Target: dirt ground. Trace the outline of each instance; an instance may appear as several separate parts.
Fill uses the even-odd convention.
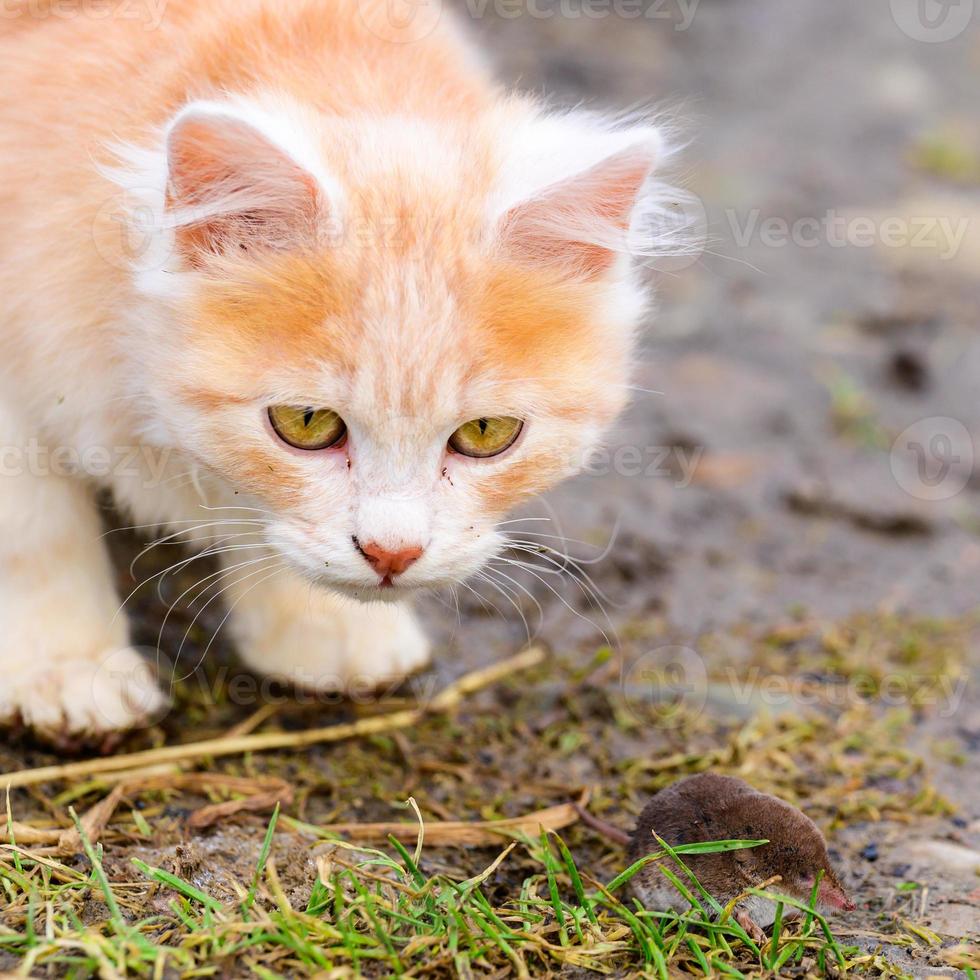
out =
[[[573,580],[521,578],[532,594],[517,599],[532,634],[554,653],[545,668],[471,699],[454,721],[368,742],[232,761],[227,771],[281,774],[300,788],[292,812],[307,821],[404,819],[395,805],[411,793],[432,819],[485,819],[553,806],[589,786],[594,811],[626,827],[651,792],[685,773],[711,767],[742,776],[803,806],[824,829],[859,910],[836,921],[842,934],[916,975],[958,975],[953,947],[980,936],[980,625],[976,599],[980,572],[980,398],[980,129],[977,125],[980,20],[938,44],[910,36],[885,0],[786,3],[779,0],[702,0],[696,4],[646,4],[647,17],[574,15],[579,5],[538,4],[539,16],[510,17],[490,3],[472,26],[506,79],[565,101],[607,106],[664,103],[691,139],[676,172],[705,205],[708,232],[703,255],[654,275],[659,305],[646,330],[634,404],[593,468],[526,511],[526,530],[566,535],[603,599],[598,610]],[[255,859],[269,815],[238,816],[219,828],[195,833],[182,822],[193,803],[177,796],[161,811],[154,840],[116,848],[113,863],[137,854],[156,867],[183,867],[195,882],[219,889]],[[501,616],[471,598],[429,600],[424,608],[439,649],[431,674],[407,685],[410,694],[512,653],[528,639],[525,623],[505,598],[483,590]],[[211,664],[181,687],[185,712],[126,740],[125,749],[221,733],[257,706],[212,705],[216,671],[234,656],[220,641]],[[284,704],[263,728],[290,730],[352,717],[351,706]],[[614,875],[623,855],[580,825],[565,838],[582,865]],[[139,642],[153,646],[166,606],[148,588],[134,600]],[[54,756],[22,738],[0,746],[0,772],[53,761]],[[486,854],[435,849],[430,860],[472,873],[486,865]],[[276,845],[298,883],[310,864],[303,845],[286,837]],[[195,628],[185,662],[191,665],[221,616],[210,612]],[[127,590],[135,542],[119,535],[119,587]],[[196,610],[177,609],[163,646],[179,641]],[[25,820],[41,806],[36,794],[16,793],[15,810]]]

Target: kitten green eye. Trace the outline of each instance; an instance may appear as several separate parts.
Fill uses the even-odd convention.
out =
[[[497,456],[514,444],[523,429],[524,421],[513,417],[484,417],[467,422],[458,428],[449,439],[449,447],[455,452],[465,456],[477,458],[487,458]]]
[[[276,434],[289,445],[298,449],[311,451],[325,449],[339,444],[346,436],[347,428],[340,416],[332,410],[293,406],[273,406],[268,409],[269,420]]]

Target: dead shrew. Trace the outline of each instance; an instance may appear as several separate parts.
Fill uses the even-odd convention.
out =
[[[769,844],[715,854],[684,856],[684,862],[705,889],[723,905],[742,892],[778,876],[780,880],[773,889],[803,901],[809,900],[817,873],[823,871],[818,893],[818,905],[826,909],[847,910],[855,908],[831,865],[823,835],[810,818],[783,800],[759,792],[740,779],[707,772],[678,781],[655,795],[641,813],[632,836],[579,809],[586,823],[610,838],[627,846],[630,865],[658,848],[653,831],[672,847],[682,844],[733,839],[767,839]],[[689,905],[654,862],[644,867],[630,880],[633,893],[645,907],[660,911],[685,911]],[[762,937],[762,927],[773,924],[775,904],[752,895],[741,902],[736,919],[757,939]]]

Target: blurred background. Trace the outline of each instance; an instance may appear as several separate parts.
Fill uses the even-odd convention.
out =
[[[690,142],[669,174],[699,196],[707,216],[705,252],[652,275],[660,310],[649,321],[637,384],[657,394],[636,393],[633,410],[595,470],[550,498],[570,537],[606,541],[614,524],[621,526],[609,568],[598,572],[618,601],[660,609],[671,622],[693,633],[742,620],[766,621],[796,605],[833,617],[873,608],[955,616],[976,608],[980,557],[980,478],[974,465],[980,427],[980,13],[962,25],[965,6],[922,0],[925,22],[918,0],[780,3],[776,0],[644,0],[643,4],[554,0],[513,18],[488,3],[486,16],[472,19],[474,32],[488,43],[504,78],[569,101],[604,107],[654,103],[679,125]]]

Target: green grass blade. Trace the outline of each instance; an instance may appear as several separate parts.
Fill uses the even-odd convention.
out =
[[[251,885],[248,893],[242,904],[242,914],[247,917],[249,911],[254,903],[260,879],[268,860],[280,811],[280,804],[277,802],[265,834]]]
[[[169,887],[185,897],[202,905],[213,912],[220,913],[224,910],[220,902],[177,876],[162,869],[152,867],[135,857],[130,860],[145,876]]]
[[[711,968],[702,950],[694,938],[689,936],[686,940],[688,946],[702,970],[705,976],[711,975]]]
[[[392,835],[388,835],[388,840],[392,847],[398,852],[415,883],[420,886],[426,884],[426,878],[419,868],[414,857],[410,854],[402,843]]]
[[[586,914],[593,925],[598,925],[598,920],[591,902],[586,896],[584,887],[579,872],[572,856],[565,842],[559,835],[555,834],[556,840],[579,904]]]
[[[104,896],[110,915],[110,919],[117,932],[125,931],[126,925],[121,914],[115,897],[103,868],[100,855],[96,851],[88,837],[76,812],[73,807],[68,807],[69,812],[81,840],[84,852],[92,867],[94,875]]]
[[[784,909],[784,902],[778,902],[776,906],[772,936],[770,946],[769,962],[768,965],[771,970],[775,969],[775,963],[778,957],[778,945],[781,932]]]

